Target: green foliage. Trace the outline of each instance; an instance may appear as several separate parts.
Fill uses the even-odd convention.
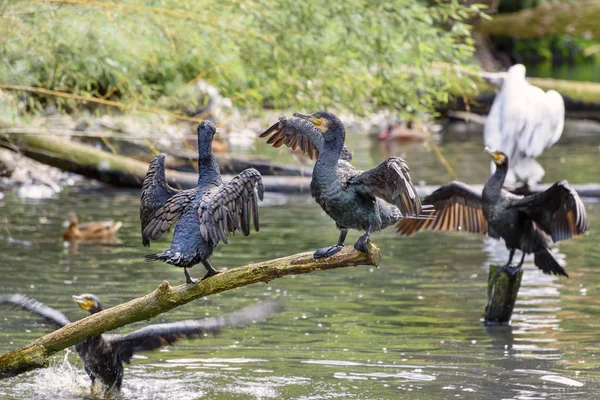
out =
[[[434,66],[437,61],[461,66],[470,59],[474,48],[469,27],[462,21],[480,12],[477,6],[464,6],[455,1],[433,2],[352,0],[341,2],[266,0],[241,1],[128,0],[87,3],[83,0],[54,0],[54,2],[0,1],[0,82],[33,86],[121,101],[134,106],[169,107],[169,97],[180,97],[193,79],[203,79],[215,86],[239,106],[254,108],[267,107],[306,109],[333,107],[362,112],[373,106],[390,105],[405,113],[418,116],[431,111],[436,103],[446,101],[449,89],[471,84],[454,72]],[[41,97],[36,97],[32,107],[42,107]],[[51,99],[63,106],[67,100]],[[190,102],[202,100],[190,98]]]

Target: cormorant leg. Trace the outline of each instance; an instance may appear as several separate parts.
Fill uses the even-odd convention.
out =
[[[197,283],[197,280],[192,279],[187,268],[185,266],[184,268],[184,272],[186,279],[186,284],[193,284]]]
[[[365,253],[368,253],[367,244],[370,238],[370,228],[369,228],[364,235],[360,237],[356,243],[354,244],[354,248],[358,251]]]
[[[505,268],[505,272],[512,278],[522,269],[522,267],[526,253],[524,252],[523,251],[521,259],[518,265],[514,267],[510,267]]]
[[[343,228],[344,229],[340,229],[340,234],[338,240],[337,245],[332,246],[319,249],[314,253],[314,258],[316,259],[320,258],[329,257],[335,254],[341,250],[344,246],[344,242],[346,238],[347,234],[347,229]]]
[[[202,261],[202,263],[206,269],[208,271],[207,272],[201,280],[203,280],[215,275],[221,272],[222,271],[215,270],[208,260],[204,260],[206,261]]]
[[[499,276],[502,271],[506,271],[509,276],[514,276],[511,273],[510,269],[512,269],[510,265],[514,256],[515,250],[516,249],[511,249],[510,251],[509,258],[508,262],[504,265],[498,269],[492,281],[492,286],[494,286]]]

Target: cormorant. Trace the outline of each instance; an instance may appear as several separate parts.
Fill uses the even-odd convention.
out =
[[[284,144],[294,150],[299,149],[311,158],[317,158],[310,185],[312,197],[335,222],[340,232],[338,244],[317,250],[314,254],[315,258],[328,257],[340,251],[344,245],[348,229],[360,230],[365,232],[354,245],[355,250],[367,252],[366,244],[372,232],[381,230],[404,218],[427,218],[432,211],[431,207],[422,205],[410,178],[408,166],[401,157],[390,157],[378,166],[366,172],[357,170],[350,164],[351,154],[344,144],[345,130],[341,121],[330,112],[316,112],[310,115],[294,113],[295,118],[280,117],[279,121],[262,133],[260,137],[269,137],[267,143],[279,148]]]
[[[481,196],[462,182],[452,182],[438,189],[423,200],[434,205],[437,217],[433,220],[402,220],[397,226],[398,231],[407,236],[423,230],[437,230],[444,231],[457,230],[485,234],[498,238],[503,238],[510,252],[509,261],[501,268],[514,275],[521,268],[525,255],[533,252],[535,265],[547,274],[569,276],[554,258],[549,250],[551,244],[585,232],[590,228],[584,205],[576,191],[570,188],[567,181],[559,181],[543,192],[526,196],[516,195],[502,188],[509,166],[509,159],[504,153],[485,149],[497,167],[495,172],[485,185]],[[518,266],[511,268],[511,263],[516,249],[522,250],[522,256]]]
[[[121,221],[116,222],[112,220],[90,222],[79,224],[75,213],[71,212],[69,215],[67,220],[68,226],[67,230],[63,234],[63,239],[66,241],[83,240],[99,240],[114,237],[115,233],[123,226]]]
[[[227,233],[239,230],[246,236],[250,233],[250,219],[252,215],[255,230],[259,231],[258,201],[263,199],[264,190],[260,173],[252,168],[244,170],[227,184],[223,184],[217,162],[212,153],[211,143],[217,128],[212,121],[204,121],[198,125],[198,165],[199,175],[197,188],[179,191],[169,186],[165,178],[164,164],[165,156],[161,154],[155,157],[151,162],[142,187],[140,214],[143,246],[149,246],[150,240],[157,240],[178,220],[171,245],[165,252],[146,256],[146,261],[162,260],[167,263],[184,268],[187,283],[195,283],[187,269],[201,262],[208,271],[203,279],[219,273],[211,265],[208,260],[220,240],[227,245]]]
[[[522,180],[528,185],[533,185],[540,181],[545,174],[544,170],[535,159],[542,153],[544,149],[550,147],[560,139],[564,127],[565,109],[563,98],[558,92],[551,90],[547,92],[527,82],[525,66],[518,64],[509,68],[506,73],[494,74],[499,76],[491,80],[500,87],[500,91],[495,98],[484,127],[484,140],[487,147],[503,152],[507,155],[511,162],[507,177],[507,183],[515,184],[517,177]],[[495,166],[492,162],[492,173]]]
[[[276,301],[267,301],[253,305],[223,316],[193,320],[187,320],[169,323],[149,325],[143,328],[126,334],[104,334],[91,337],[75,345],[76,351],[83,361],[85,370],[94,385],[97,380],[110,389],[120,390],[124,372],[123,363],[129,364],[134,353],[153,350],[172,344],[183,337],[202,336],[209,333],[218,333],[222,328],[246,325],[253,321],[265,318],[269,315],[281,311],[281,306]],[[58,329],[72,322],[63,313],[42,303],[21,294],[0,296],[0,305],[9,305],[16,306],[40,316]],[[83,294],[78,296],[73,296],[72,300],[81,308],[93,314],[102,311],[103,307],[98,297],[92,294]]]

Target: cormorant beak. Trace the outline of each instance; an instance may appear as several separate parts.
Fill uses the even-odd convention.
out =
[[[317,125],[316,121],[317,119],[311,114],[294,113],[293,115],[296,117],[306,120],[314,124],[315,125]]]
[[[72,297],[72,301],[79,305],[79,307],[83,309],[84,310],[89,310],[92,306],[93,303],[92,300],[85,298],[87,297],[74,295]]]
[[[484,149],[484,153],[486,153],[493,157],[495,156],[495,152],[490,149],[489,147],[485,147]]]

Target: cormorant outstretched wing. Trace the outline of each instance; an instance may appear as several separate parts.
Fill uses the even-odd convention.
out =
[[[227,244],[227,233],[240,229],[246,237],[250,232],[250,217],[252,216],[255,230],[259,231],[258,200],[263,200],[264,190],[261,174],[255,169],[251,168],[243,171],[232,179],[228,184],[222,186],[200,204],[198,209],[201,235],[205,241],[211,241],[215,247],[220,240]]]
[[[432,210],[430,206],[422,206],[421,201],[414,187],[409,174],[409,167],[401,157],[390,157],[378,166],[370,170],[358,174],[349,179],[347,183],[349,187],[353,186],[360,187],[360,190],[371,194],[372,196],[381,198],[388,202],[397,206],[405,218],[427,218]]]
[[[294,117],[290,118],[281,116],[278,122],[274,124],[262,133],[259,137],[263,138],[268,137],[267,144],[271,144],[273,147],[278,148],[284,145],[293,150],[299,149],[302,153],[312,159],[316,159],[323,148],[324,142],[322,135],[311,123],[303,119]]]
[[[252,305],[223,316],[196,320],[186,320],[177,322],[151,325],[124,335],[103,335],[104,339],[118,346],[123,361],[129,363],[132,355],[137,352],[153,350],[166,345],[171,345],[181,338],[205,335],[210,333],[217,334],[224,328],[242,326],[265,318],[272,314],[282,311],[283,307],[278,301],[270,300]]]
[[[197,189],[192,189],[181,191],[174,189],[166,182],[164,166],[165,154],[158,154],[151,162],[143,183],[141,198],[140,212],[140,216],[142,232],[142,241],[144,246],[149,246],[151,240],[158,240],[180,217],[184,209],[194,197]]]
[[[544,231],[552,237],[553,241],[565,240],[585,232],[589,229],[589,222],[585,208],[583,203],[576,191],[569,186],[568,182],[563,180],[556,183],[544,192],[539,193],[519,199],[513,200],[508,207],[511,208],[516,208],[522,213],[526,214]]]
[[[31,312],[41,317],[48,322],[54,324],[58,329],[70,323],[70,321],[64,314],[59,311],[33,299],[31,299],[21,294],[0,296],[0,305],[5,304],[18,307]]]
[[[485,234],[496,237],[498,236],[494,232],[489,231],[488,224],[483,214],[482,207],[481,196],[463,183],[455,181],[441,187],[422,200],[428,204],[432,204],[436,212],[435,218],[430,220],[422,219],[403,219],[396,226],[398,231],[402,234],[408,236],[420,231],[427,230],[450,231],[454,230]]]

